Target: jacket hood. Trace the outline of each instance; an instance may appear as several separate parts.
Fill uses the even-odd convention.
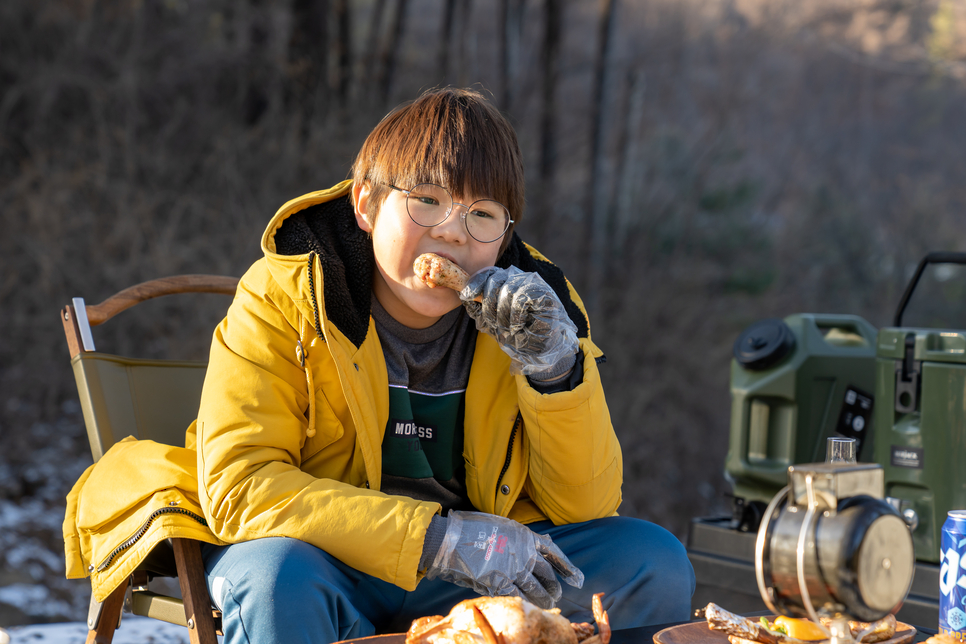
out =
[[[371,310],[371,292],[375,263],[371,239],[357,225],[350,197],[352,182],[347,180],[328,190],[310,193],[292,200],[282,206],[270,222],[262,238],[262,249],[274,278],[293,300],[304,307],[303,314],[314,321],[316,332],[324,339],[320,317],[322,313],[357,349],[366,338]],[[589,324],[582,306],[561,270],[514,233],[510,243],[496,265],[502,269],[513,265],[526,272],[538,272],[557,294],[577,329],[578,338],[589,337]],[[317,256],[323,275],[315,275],[314,260]]]

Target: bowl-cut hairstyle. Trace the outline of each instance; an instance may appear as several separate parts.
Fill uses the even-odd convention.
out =
[[[480,92],[464,89],[442,88],[429,90],[413,101],[402,104],[383,118],[367,137],[352,167],[353,180],[370,186],[370,224],[374,225],[379,209],[393,186],[409,190],[419,183],[434,183],[448,188],[458,202],[467,195],[495,199],[506,206],[513,222],[501,241],[501,256],[523,215],[525,196],[523,161],[515,131],[507,119]]]

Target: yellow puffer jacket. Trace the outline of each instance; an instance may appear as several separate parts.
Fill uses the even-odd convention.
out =
[[[427,526],[440,505],[381,493],[381,444],[389,413],[388,378],[381,346],[369,312],[373,264],[371,243],[355,223],[349,198],[350,181],[330,189],[305,195],[285,204],[271,221],[261,241],[264,255],[242,278],[228,314],[215,331],[198,419],[187,432],[186,448],[197,452],[199,506],[218,541],[232,543],[269,536],[287,536],[315,544],[354,568],[412,591],[420,578],[417,567]],[[581,302],[558,268],[515,236],[499,263],[541,273],[561,297],[577,327],[584,360],[583,382],[572,391],[543,396],[530,387],[525,377],[509,375],[509,359],[490,336],[478,336],[465,399],[464,452],[468,496],[477,509],[527,523],[547,518],[559,525],[614,515],[621,501],[622,465],[620,448],[612,427],[597,368],[601,352],[592,342]],[[287,220],[309,214],[327,228],[322,247],[296,254],[278,254],[276,240]]]
[[[96,601],[104,601],[115,588],[126,580],[160,542],[173,537],[188,538],[220,545],[225,545],[208,528],[197,498],[196,456],[193,450],[128,437],[112,446],[101,459],[82,474],[67,497],[67,509],[63,526],[64,532],[67,578],[91,577],[92,590]]]

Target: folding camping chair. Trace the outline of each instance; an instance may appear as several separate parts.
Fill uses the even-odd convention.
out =
[[[235,294],[238,278],[206,275],[184,275],[145,282],[119,292],[96,306],[86,306],[82,298],[75,298],[61,312],[93,458],[97,460],[117,441],[129,435],[172,445],[183,445],[185,430],[197,414],[206,367],[205,362],[134,359],[95,351],[91,328],[108,320],[122,311],[146,300],[165,295],[191,292]],[[87,642],[110,643],[119,624],[127,589],[131,588],[130,612],[188,627],[191,644],[214,644],[221,629],[221,613],[212,607],[206,584],[199,542],[188,539],[171,539],[158,545],[125,585],[121,584],[103,603],[95,602],[92,595],[88,623],[89,631]],[[148,591],[148,578],[159,575],[177,577],[183,600]]]

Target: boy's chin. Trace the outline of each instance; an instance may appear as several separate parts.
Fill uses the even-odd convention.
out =
[[[461,302],[456,292],[448,289],[444,292],[436,293],[425,293],[410,305],[413,310],[423,315],[430,317],[440,317],[448,313],[461,306]]]
[[[441,317],[445,315],[462,304],[459,297],[455,291],[438,289],[428,291],[423,291],[415,295],[416,297],[409,298],[407,303],[412,310],[420,314],[429,317]]]

